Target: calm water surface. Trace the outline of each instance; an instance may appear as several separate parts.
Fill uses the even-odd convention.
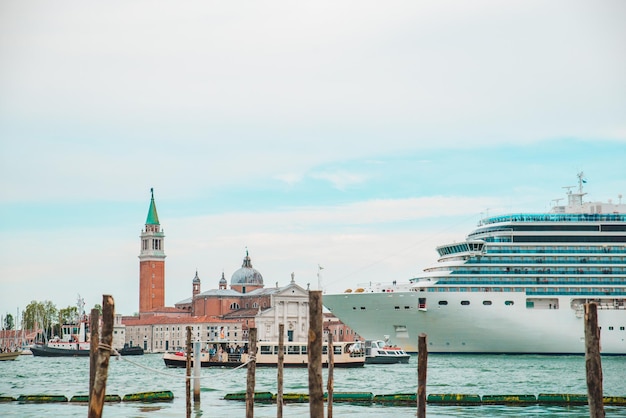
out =
[[[583,356],[443,355],[430,354],[428,360],[427,393],[456,393],[484,395],[558,393],[586,394],[585,361]],[[174,402],[154,404],[122,403],[105,405],[103,416],[111,417],[184,417],[186,408],[184,370],[165,368],[161,355],[150,354],[126,358],[136,364],[123,360],[111,360],[106,393],[120,395],[148,391],[171,390],[175,397]],[[15,397],[34,394],[58,394],[70,397],[88,392],[89,370],[89,358],[48,358],[21,356],[17,361],[0,362],[0,395]],[[371,392],[375,395],[416,392],[417,383],[416,356],[412,356],[410,364],[384,365],[367,365],[361,369],[334,369],[334,387],[336,392],[347,391]],[[195,407],[192,416],[197,417],[245,417],[245,403],[223,400],[224,394],[245,391],[247,370],[202,369],[201,404]],[[565,407],[528,406],[524,407],[483,406],[471,407],[427,405],[428,417],[578,417],[590,416],[587,406]],[[69,403],[57,404],[22,404],[12,402],[0,404],[0,417],[36,417],[45,415],[71,417],[87,417],[87,406]],[[626,396],[626,356],[602,358],[604,395]],[[354,414],[367,417],[415,417],[416,408],[335,404],[333,411],[335,417],[345,417]],[[284,374],[284,392],[308,392],[307,369],[285,369]],[[256,390],[276,393],[276,369],[257,368]],[[309,416],[308,404],[289,404],[284,407],[284,417]],[[276,405],[255,404],[254,417],[276,417]],[[626,407],[606,407],[607,417],[626,417]],[[324,370],[325,382],[328,373]]]

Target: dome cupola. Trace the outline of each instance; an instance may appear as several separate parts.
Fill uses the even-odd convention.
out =
[[[263,278],[260,272],[253,268],[249,255],[246,249],[246,255],[243,261],[242,267],[233,273],[231,280],[231,286],[244,286],[248,285],[262,287],[263,285]]]
[[[225,279],[224,272],[222,272],[222,275],[220,280],[219,281],[219,289],[226,289],[227,287],[227,280]]]

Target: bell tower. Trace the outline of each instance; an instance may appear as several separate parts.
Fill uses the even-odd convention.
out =
[[[139,313],[146,312],[165,306],[165,277],[164,266],[165,262],[164,245],[164,234],[160,227],[158,216],[154,199],[153,189],[151,187],[151,201],[144,229],[141,234],[140,269],[139,298]]]

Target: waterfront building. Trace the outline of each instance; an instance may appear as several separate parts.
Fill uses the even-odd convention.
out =
[[[219,320],[205,316],[199,317],[183,316],[179,317],[151,316],[145,318],[137,317],[125,318],[126,332],[126,338],[128,345],[133,346],[140,345],[146,352],[156,353],[183,349],[187,338],[186,331],[188,325],[192,330],[191,337],[192,341],[208,341],[225,340],[237,342],[245,341],[241,324],[236,321],[228,320]]]
[[[328,334],[333,334],[333,341],[338,342],[347,342],[352,341],[363,340],[360,336],[349,327],[339,320],[334,314],[325,312],[323,315],[323,331],[326,340]]]
[[[123,348],[126,342],[126,326],[123,322],[123,316],[120,314],[115,314],[114,318],[113,333],[112,348],[119,349]]]

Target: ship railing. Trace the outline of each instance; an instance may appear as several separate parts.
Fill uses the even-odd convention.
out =
[[[626,221],[626,214],[572,214],[552,213],[550,214],[514,214],[491,217],[489,218],[480,220],[478,224],[480,226],[496,223],[509,222],[582,222],[611,221],[622,222]]]

